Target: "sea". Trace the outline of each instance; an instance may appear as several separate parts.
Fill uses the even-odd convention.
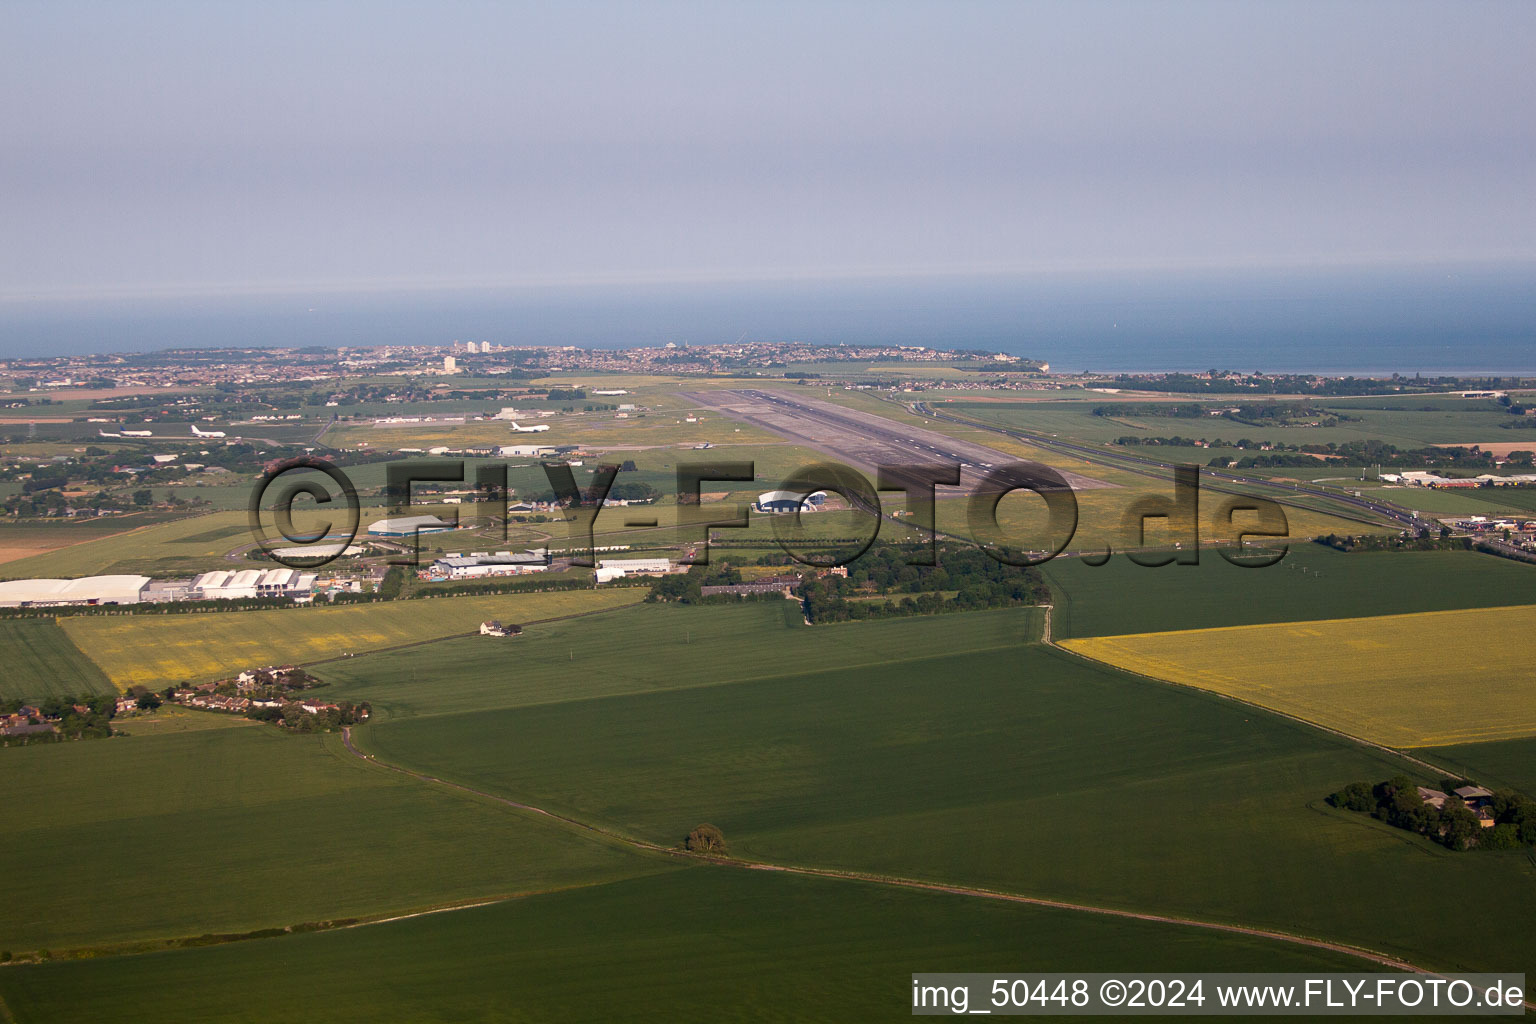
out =
[[[1536,264],[1369,267],[867,278],[630,286],[534,287],[63,301],[0,301],[0,357],[232,346],[446,345],[461,341],[613,348],[748,341],[791,341],[856,345],[884,344],[991,350],[1046,361],[1054,371],[1199,371],[1209,369],[1368,375],[1536,375]]]

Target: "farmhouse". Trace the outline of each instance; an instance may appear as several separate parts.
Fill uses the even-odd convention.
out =
[[[206,710],[219,711],[229,713],[243,713],[249,709],[251,702],[248,698],[233,696],[203,695],[199,694],[181,701],[185,705]]]
[[[480,623],[480,635],[499,637],[516,636],[521,634],[522,628],[518,625],[506,625],[497,620],[490,620]]]
[[[1416,791],[1425,804],[1438,809],[1442,808],[1449,795],[1445,792],[1427,787],[1419,786]]]
[[[1453,789],[1454,794],[1459,797],[1470,807],[1479,807],[1491,800],[1493,795],[1492,791],[1484,787],[1475,785],[1469,785]]]
[[[57,726],[48,722],[33,723],[27,720],[17,721],[23,716],[8,716],[0,720],[0,735],[8,737],[47,733],[55,731]]]

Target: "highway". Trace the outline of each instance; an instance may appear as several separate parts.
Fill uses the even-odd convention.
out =
[[[907,426],[880,415],[842,407],[821,400],[756,389],[688,393],[683,396],[735,418],[870,469],[882,464],[931,463],[961,464],[961,487],[973,489],[991,468],[1018,460],[1016,456],[989,447],[916,426]],[[1430,524],[1389,503],[1304,483],[1285,483],[1200,466],[1201,477],[1209,491],[1230,494],[1261,494],[1282,505],[1315,512],[1324,512],[1372,524],[1383,520],[1413,532]],[[998,426],[940,411],[923,402],[912,407],[917,414],[970,429],[983,430],[1085,462],[1170,482],[1174,465],[1134,454],[1111,451],[1045,434]],[[1061,471],[1075,491],[1119,486],[1069,471]],[[1297,499],[1329,502],[1334,508],[1321,509]]]
[[[1063,440],[1053,436],[1005,428],[937,411],[925,403],[918,403],[913,407],[918,413],[943,421],[970,428],[988,430],[1056,453],[1082,458],[1089,462],[1160,479],[1171,479],[1173,465],[1128,453],[1110,453],[1098,448]],[[1227,472],[1207,467],[1200,467],[1201,477],[1238,484],[1265,492],[1275,492],[1274,501],[1300,508],[1317,509],[1288,500],[1280,495],[1306,495],[1370,513],[1413,531],[1429,524],[1388,503],[1300,483],[1285,483]],[[1210,489],[1226,493],[1245,493],[1230,488],[1214,487]]]

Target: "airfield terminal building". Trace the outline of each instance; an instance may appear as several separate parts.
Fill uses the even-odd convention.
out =
[[[808,494],[792,491],[774,490],[760,494],[754,507],[760,512],[777,513],[788,513],[819,508],[826,499],[826,491],[818,491]]]

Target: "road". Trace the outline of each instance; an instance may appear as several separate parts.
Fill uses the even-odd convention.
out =
[[[1174,465],[1128,453],[1107,452],[1100,448],[1063,440],[1054,436],[1001,427],[935,410],[925,403],[918,403],[914,408],[922,415],[969,428],[988,430],[1057,453],[1084,459],[1089,462],[1160,479],[1170,479]],[[1376,515],[1404,528],[1415,531],[1428,523],[1389,503],[1299,483],[1285,483],[1223,471],[1208,467],[1200,467],[1201,477],[1255,488],[1281,503],[1303,508],[1312,508],[1286,499],[1300,495],[1321,499]],[[1229,488],[1215,487],[1210,489],[1229,493],[1245,493]]]
[[[1016,461],[1017,457],[986,446],[915,426],[905,426],[881,415],[840,407],[822,400],[755,389],[738,389],[709,392],[686,392],[682,396],[733,417],[870,470],[883,463],[959,463],[962,468],[962,489],[973,488],[992,467]],[[1314,511],[1328,511],[1297,499],[1323,500],[1337,507],[1336,514],[1374,524],[1384,520],[1414,532],[1427,524],[1392,504],[1299,482],[1287,483],[1204,467],[1199,470],[1210,490],[1229,494],[1260,493],[1283,505]],[[1129,453],[1115,452],[1045,434],[1007,428],[936,410],[924,402],[912,407],[919,414],[967,428],[992,432],[1051,452],[1109,468],[1162,480],[1171,480],[1174,465]],[[1118,486],[1069,471],[1062,472],[1075,491]]]

